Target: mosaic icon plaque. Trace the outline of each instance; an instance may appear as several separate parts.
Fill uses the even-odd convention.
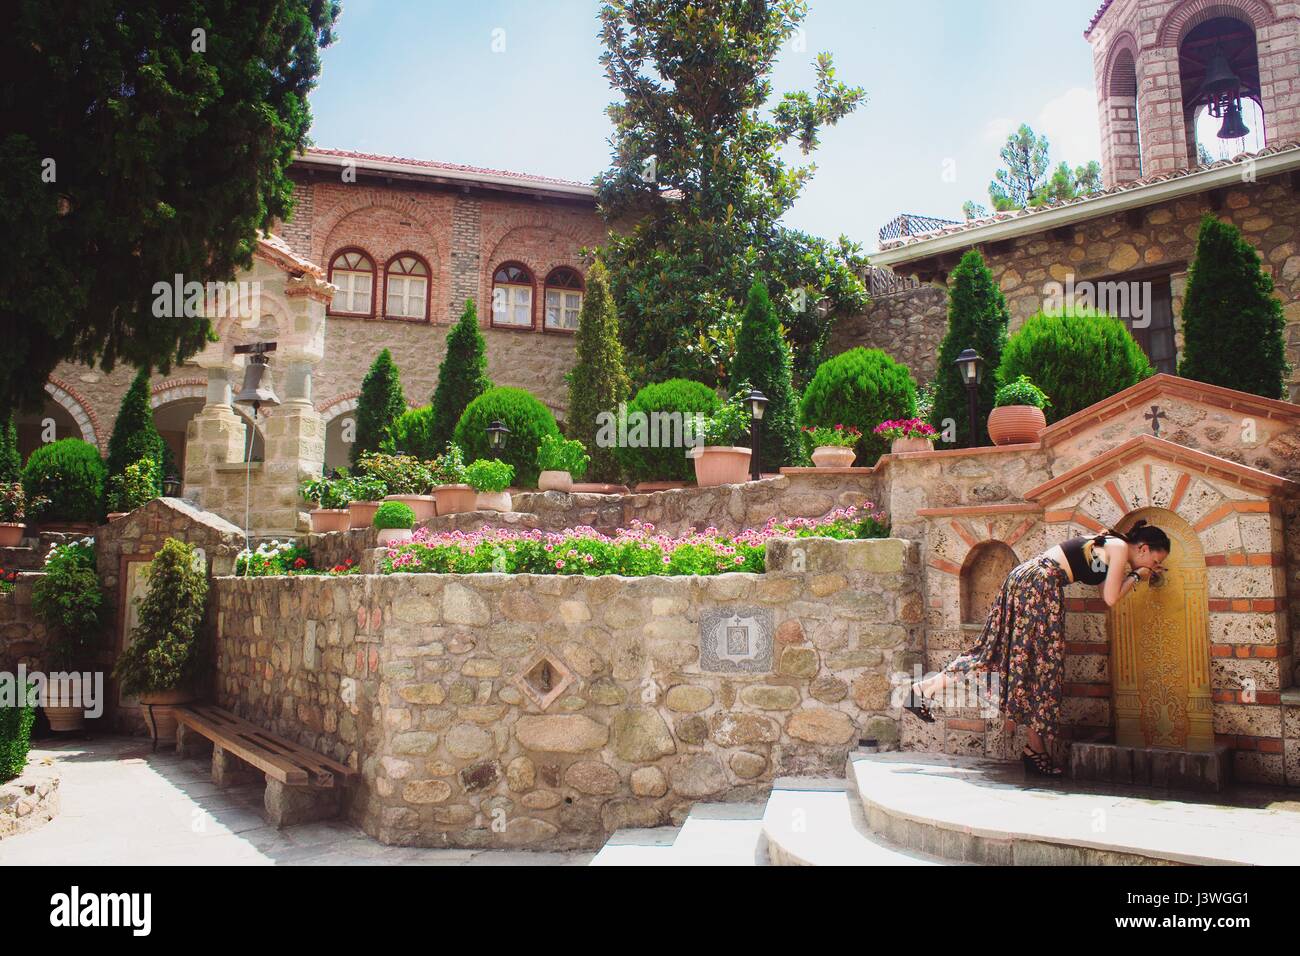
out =
[[[766,673],[772,669],[774,632],[772,610],[752,607],[712,608],[704,612],[700,624],[700,666],[703,671],[728,673],[743,672]]]

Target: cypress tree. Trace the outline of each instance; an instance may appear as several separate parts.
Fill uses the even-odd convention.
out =
[[[994,372],[1000,364],[1009,321],[1009,311],[1004,297],[978,250],[972,248],[963,257],[950,276],[949,291],[948,328],[940,347],[934,383],[934,401],[930,424],[942,432],[945,419],[952,419],[956,425],[956,448],[989,444],[986,421],[992,408],[997,387]],[[983,379],[978,392],[977,435],[970,436],[967,390],[954,363],[960,353],[967,348],[974,348],[985,361]]]
[[[124,474],[126,467],[145,457],[157,463],[155,492],[161,495],[166,455],[165,443],[156,428],[150,399],[151,395],[148,370],[141,369],[137,374],[121,402],[110,438],[106,465],[110,479]]]
[[[597,480],[610,480],[617,477],[620,471],[615,448],[602,448],[597,446],[598,416],[601,412],[617,412],[619,403],[627,401],[630,393],[630,380],[625,370],[623,349],[619,334],[619,323],[605,268],[598,260],[589,270],[576,339],[576,364],[566,377],[569,385],[569,399],[566,431],[569,437],[582,442],[591,458],[588,475]]]
[[[1181,376],[1270,398],[1286,398],[1286,379],[1290,371],[1285,352],[1285,318],[1281,302],[1274,294],[1274,281],[1261,267],[1260,255],[1235,227],[1207,214],[1202,221],[1183,305],[1184,346],[1178,372]]]
[[[735,386],[745,382],[762,393],[768,400],[762,424],[761,467],[770,472],[798,460],[800,453],[798,418],[792,380],[792,355],[762,279],[755,279],[750,288],[736,339],[736,354],[728,378]]]
[[[0,482],[10,483],[19,481],[21,477],[22,461],[17,444],[17,433],[12,411],[4,420],[0,428]]]
[[[487,375],[486,344],[480,330],[474,300],[467,299],[461,317],[448,335],[446,342],[446,353],[439,367],[438,380],[431,402],[432,409],[431,443],[440,453],[451,440],[456,426],[468,404],[493,386]]]
[[[350,461],[354,466],[362,454],[378,450],[390,425],[406,411],[406,404],[397,368],[388,349],[384,348],[378,355],[363,380],[357,407],[355,439],[350,452]]]

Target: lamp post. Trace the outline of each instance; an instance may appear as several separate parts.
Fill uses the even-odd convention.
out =
[[[500,455],[506,444],[510,431],[500,420],[494,420],[486,427],[489,445],[493,459],[499,459]]]
[[[981,444],[979,440],[978,413],[978,390],[982,380],[985,361],[974,349],[968,348],[960,353],[954,363],[958,368],[963,383],[967,391],[971,447],[977,447]]]
[[[237,405],[249,405],[252,409],[252,425],[249,429],[246,453],[246,493],[245,526],[246,550],[251,552],[250,504],[251,496],[251,452],[258,413],[262,405],[274,406],[279,405],[280,401],[269,384],[264,384],[263,379],[269,363],[268,353],[276,349],[277,342],[261,342],[234,347],[234,353],[248,355],[243,385],[232,401]],[[246,575],[251,568],[251,560],[246,562]]]
[[[761,423],[764,415],[765,407],[769,400],[758,390],[752,389],[744,399],[751,416],[751,427],[750,431],[751,443],[751,480],[756,481],[761,479],[760,451],[761,447]]]

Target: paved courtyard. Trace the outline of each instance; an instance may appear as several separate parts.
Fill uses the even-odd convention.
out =
[[[377,864],[459,866],[499,865],[587,865],[593,852],[549,853],[406,848],[381,845],[345,822],[314,823],[276,831],[262,817],[262,788],[259,784],[220,790],[209,781],[207,759],[183,759],[168,751],[151,752],[149,742],[140,738],[110,737],[51,746],[48,741],[39,741],[30,754],[34,761],[55,760],[61,773],[61,812],[53,821],[34,831],[0,841],[0,865],[362,865]]]

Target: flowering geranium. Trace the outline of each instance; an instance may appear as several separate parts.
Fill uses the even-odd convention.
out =
[[[712,527],[675,536],[657,533],[653,524],[636,521],[609,537],[586,525],[557,532],[487,527],[473,532],[457,531],[434,533],[425,528],[418,529],[410,540],[390,547],[380,563],[382,573],[521,573],[595,576],[706,575],[732,571],[763,572],[766,541],[781,537],[827,537],[847,539],[885,536],[888,532],[884,513],[868,502],[862,507],[841,508],[817,519],[771,519],[762,527],[727,536]]]
[[[802,429],[807,435],[809,444],[814,448],[830,446],[839,447],[854,447],[862,437],[862,431],[854,426],[847,426],[840,423],[833,426],[807,426]]]
[[[273,540],[269,542],[263,542],[253,551],[243,550],[236,557],[236,576],[260,576],[285,575],[300,572],[315,573],[309,571],[310,555],[307,549],[297,545],[292,541]]]
[[[937,440],[938,432],[931,425],[919,418],[911,418],[899,420],[890,420],[882,422],[873,429],[874,433],[881,436],[887,440],[892,440],[900,438],[923,438],[931,442]]]

